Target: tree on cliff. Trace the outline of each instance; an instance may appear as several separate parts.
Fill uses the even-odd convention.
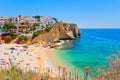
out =
[[[57,24],[59,22],[58,19],[59,18],[52,18]]]
[[[37,19],[38,22],[41,20],[39,19],[43,16],[35,15],[37,16],[32,16],[36,19]]]

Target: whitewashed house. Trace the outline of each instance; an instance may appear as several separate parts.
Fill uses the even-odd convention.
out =
[[[3,17],[0,17],[0,23],[3,24],[5,24],[8,20],[9,22],[9,18],[5,16],[1,16]]]
[[[40,23],[41,21],[40,26],[45,26],[49,24],[51,25],[55,24],[55,22],[51,17],[47,16],[44,16],[40,18]]]

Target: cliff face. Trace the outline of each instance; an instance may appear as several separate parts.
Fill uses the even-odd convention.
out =
[[[31,41],[34,43],[45,42],[49,42],[53,43],[58,41],[59,39],[59,33],[56,31],[51,31],[49,32],[45,32],[40,34],[40,35]]]
[[[70,39],[68,40],[75,39],[80,36],[80,30],[78,28],[77,24],[72,24],[64,23],[60,22],[60,23],[55,24],[53,30],[55,29],[58,30],[59,34],[59,39],[62,40],[67,40]]]
[[[80,35],[80,30],[78,28],[77,24],[70,24],[70,28],[72,31],[75,38],[79,37]]]
[[[57,23],[55,24],[50,32],[41,33],[40,35],[33,40],[33,42],[38,42],[42,41],[49,42],[53,43],[58,41],[61,40],[70,40],[75,39],[80,36],[80,31],[77,26],[77,24],[71,24],[59,22],[60,23]]]

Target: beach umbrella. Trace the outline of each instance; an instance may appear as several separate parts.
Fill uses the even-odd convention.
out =
[[[9,49],[11,50],[16,50],[16,49],[12,47],[12,48]]]

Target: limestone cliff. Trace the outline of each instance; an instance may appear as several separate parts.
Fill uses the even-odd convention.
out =
[[[75,38],[80,36],[80,30],[78,28],[77,24],[70,24],[70,28],[72,31]]]
[[[59,34],[59,39],[62,40],[69,40],[67,39],[72,40],[70,39],[75,39],[80,36],[80,30],[78,28],[77,24],[71,24],[60,22],[56,24],[55,23],[53,30],[55,29],[58,30]]]
[[[46,32],[42,33],[37,37],[33,40],[31,41],[34,42],[38,42],[43,41],[49,43],[47,42],[51,43],[58,42],[56,41],[63,40],[70,40],[75,39],[80,36],[80,31],[77,26],[77,24],[71,24],[60,22],[55,24],[54,23],[52,30],[50,32]]]

